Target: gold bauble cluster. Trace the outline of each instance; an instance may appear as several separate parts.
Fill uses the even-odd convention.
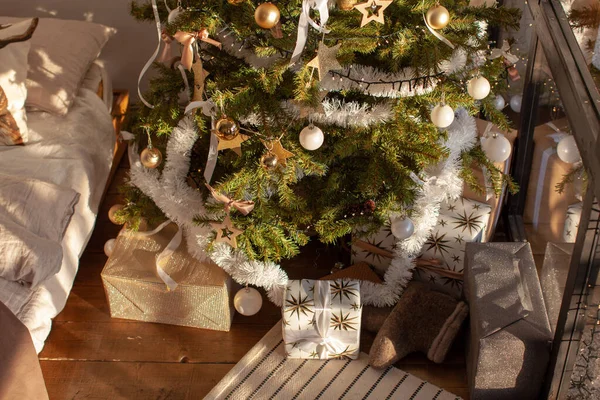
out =
[[[143,166],[150,169],[155,169],[161,164],[162,160],[162,153],[156,148],[149,146],[142,151],[140,155],[140,160]]]
[[[450,14],[446,8],[438,4],[432,7],[427,11],[426,16],[426,20],[429,26],[434,29],[442,29],[447,26],[450,20]]]
[[[230,141],[236,138],[239,134],[239,128],[237,124],[233,119],[223,116],[216,122],[215,129],[215,133],[220,140]]]
[[[257,24],[262,28],[266,29],[270,29],[276,26],[279,21],[280,17],[280,12],[276,5],[267,1],[266,3],[263,3],[256,8],[254,16]]]

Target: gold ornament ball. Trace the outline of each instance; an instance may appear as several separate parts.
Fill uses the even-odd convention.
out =
[[[116,217],[116,213],[124,208],[124,204],[116,204],[112,206],[111,207],[108,212],[108,217],[111,222],[116,225],[123,225],[117,221]]]
[[[228,141],[233,139],[237,137],[239,133],[239,129],[237,123],[232,119],[227,117],[223,117],[217,121],[216,126],[216,134],[219,139]]]
[[[279,22],[280,16],[279,8],[270,2],[266,2],[257,7],[254,15],[256,23],[262,28],[266,29],[270,29],[274,27]]]
[[[352,10],[357,3],[357,0],[337,0],[337,4],[340,9],[344,11],[348,11]]]
[[[277,155],[269,152],[266,152],[261,158],[260,162],[263,167],[264,168],[268,170],[272,170],[276,168],[277,167],[279,163],[279,159]]]
[[[155,169],[161,164],[162,160],[162,153],[157,148],[151,147],[147,147],[141,152],[140,156],[140,160],[143,166],[150,169]]]
[[[450,16],[448,10],[444,7],[438,4],[427,11],[426,16],[426,20],[429,25],[434,29],[441,29],[447,26],[450,20]]]

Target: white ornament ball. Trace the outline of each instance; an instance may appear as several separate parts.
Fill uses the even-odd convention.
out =
[[[489,95],[491,89],[489,81],[483,76],[481,76],[470,79],[467,85],[467,90],[470,96],[474,98],[475,100],[479,100],[483,99]]]
[[[506,105],[506,103],[504,97],[498,94],[498,95],[495,96],[493,103],[495,109],[500,111],[503,110]]]
[[[324,141],[324,135],[322,130],[318,127],[312,124],[311,124],[306,127],[300,132],[299,139],[301,146],[307,150],[315,150],[321,147]]]
[[[167,20],[169,24],[174,22],[182,13],[185,10],[181,7],[177,7],[170,11]]]
[[[246,287],[239,290],[236,294],[234,298],[234,306],[237,311],[241,314],[245,316],[251,316],[257,313],[261,309],[263,300],[261,294],[255,289],[250,287]]]
[[[445,128],[451,125],[454,119],[454,111],[449,105],[444,105],[440,103],[434,107],[431,113],[431,122],[439,128]]]
[[[565,137],[560,140],[557,146],[557,155],[563,162],[568,163],[575,163],[581,160],[580,152],[579,152],[574,136],[570,135]]]
[[[113,251],[115,246],[116,241],[114,238],[106,241],[104,245],[104,252],[107,257],[110,257]]]
[[[409,238],[414,232],[414,226],[413,222],[410,218],[406,217],[407,218],[399,218],[392,221],[390,225],[390,229],[392,233],[397,239],[402,240]]]
[[[515,112],[519,113],[521,109],[522,101],[522,95],[515,95],[511,97],[509,104],[510,104],[510,108]]]
[[[492,136],[486,138],[482,138],[481,142],[481,146],[488,159],[493,162],[498,162],[498,163],[506,161],[509,157],[512,150],[510,142],[504,135],[498,133]]]

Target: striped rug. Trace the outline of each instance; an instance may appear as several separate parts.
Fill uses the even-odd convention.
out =
[[[281,324],[277,325],[269,331],[212,390],[204,399],[283,399],[287,400],[304,399],[368,399],[377,400],[382,399],[431,400],[459,400],[459,397],[394,367],[383,370],[375,370],[368,365],[368,355],[362,352],[357,360],[307,360],[286,358],[281,332]]]

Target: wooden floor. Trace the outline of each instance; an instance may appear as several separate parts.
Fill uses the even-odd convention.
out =
[[[100,276],[107,257],[102,253],[105,240],[116,236],[120,228],[110,223],[107,217],[108,208],[119,201],[117,188],[126,176],[127,164],[124,159],[101,208],[94,234],[81,259],[79,271],[65,309],[55,318],[51,333],[39,358],[49,394],[51,399],[146,399],[166,400],[202,398],[280,318],[279,310],[267,301],[259,313],[251,318],[236,315],[230,332],[218,332],[191,328],[118,319],[111,319]],[[468,400],[464,353],[464,334],[457,339],[445,363],[437,366],[421,354],[413,354],[397,364],[399,368],[463,397]],[[337,259],[336,250],[309,246],[301,256],[283,265],[291,277],[316,278],[327,274]],[[364,332],[361,339],[362,350],[368,353],[373,336]]]

